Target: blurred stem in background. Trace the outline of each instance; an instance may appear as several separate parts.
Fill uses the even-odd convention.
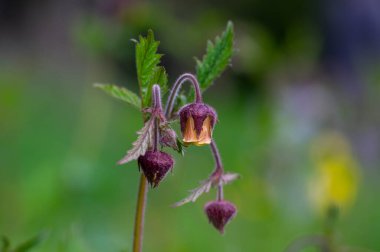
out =
[[[335,227],[336,223],[339,213],[338,207],[331,205],[327,210],[326,215],[326,219],[324,225],[324,235],[309,235],[300,237],[295,240],[286,248],[285,252],[298,252],[302,251],[306,248],[311,247],[315,247],[320,248],[320,252],[335,252],[339,251],[335,243]]]
[[[304,236],[297,239],[292,242],[285,250],[285,252],[298,252],[302,251],[306,248],[311,247],[319,247],[321,252],[333,252],[330,247],[329,247],[325,236],[319,235],[307,235],[309,236]]]
[[[338,219],[339,215],[339,208],[332,204],[328,207],[326,215],[325,228],[324,232],[326,241],[327,248],[330,249],[327,251],[336,251],[335,246],[335,231],[336,223]]]

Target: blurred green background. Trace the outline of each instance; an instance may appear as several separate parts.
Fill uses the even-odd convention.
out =
[[[339,165],[356,171],[352,184],[346,182],[350,196],[342,199],[342,214],[334,227],[336,243],[344,246],[368,248],[351,251],[380,251],[380,213],[379,193],[380,137],[380,2],[376,0],[301,1],[250,0],[220,1],[134,1],[124,0],[94,1],[0,0],[0,234],[8,237],[14,245],[42,232],[45,239],[32,251],[130,251],[139,174],[135,162],[122,166],[115,165],[136,138],[136,132],[142,125],[139,112],[93,88],[92,82],[113,83],[137,90],[134,57],[134,43],[129,40],[152,28],[161,44],[159,50],[164,55],[162,63],[168,71],[171,84],[182,72],[194,72],[195,58],[204,55],[207,40],[212,39],[224,29],[228,20],[235,22],[236,52],[231,66],[204,95],[204,100],[218,110],[219,120],[214,135],[220,149],[226,171],[241,173],[241,179],[225,187],[225,197],[238,206],[238,215],[227,227],[225,236],[219,235],[208,222],[202,206],[216,196],[213,190],[195,203],[172,209],[171,204],[181,199],[213,170],[214,163],[208,147],[189,147],[184,157],[174,153],[177,162],[174,170],[158,188],[150,191],[146,220],[144,251],[243,251],[280,252],[303,235],[323,233],[325,220],[312,192],[325,186],[315,175],[322,163],[320,155],[313,159],[313,149],[321,150],[332,160],[346,160]],[[325,192],[317,197],[329,198]]]

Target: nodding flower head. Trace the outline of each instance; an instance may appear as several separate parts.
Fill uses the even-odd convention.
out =
[[[184,144],[193,144],[198,146],[208,144],[210,144],[212,139],[212,133],[217,117],[215,110],[211,107],[203,103],[193,103],[185,106],[179,111],[181,128]]]
[[[174,161],[172,156],[164,152],[158,151],[147,151],[143,156],[138,157],[138,163],[140,170],[141,168],[150,185],[154,187],[158,186],[160,182],[165,176],[169,170],[173,169]]]
[[[227,201],[221,200],[217,201],[208,202],[205,206],[204,208],[206,215],[207,215],[209,220],[213,225],[222,235],[224,232],[224,226],[235,216],[236,212],[236,207],[231,203]]]

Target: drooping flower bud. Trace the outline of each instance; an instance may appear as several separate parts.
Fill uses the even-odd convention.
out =
[[[216,111],[211,107],[203,103],[193,103],[185,106],[179,111],[181,128],[184,144],[193,144],[198,146],[208,144],[210,144],[212,139],[212,132],[217,119]]]
[[[205,205],[204,209],[206,214],[207,215],[209,220],[213,225],[216,229],[218,229],[221,234],[223,234],[225,225],[235,216],[236,212],[236,207],[231,203],[227,201],[221,200],[219,201],[215,201],[209,202]]]
[[[164,152],[158,151],[147,151],[143,156],[138,157],[138,162],[139,168],[141,168],[143,172],[149,183],[154,187],[158,186],[160,182],[165,176],[169,170],[173,168],[174,162],[173,158],[168,154]]]

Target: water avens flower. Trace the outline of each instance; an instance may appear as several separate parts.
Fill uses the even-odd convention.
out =
[[[181,130],[183,137],[183,142],[186,144],[193,144],[198,146],[208,144],[210,144],[212,139],[212,132],[217,119],[217,114],[213,108],[203,103],[196,102],[184,106],[179,112],[181,128]]]
[[[204,208],[206,214],[209,220],[213,225],[216,229],[218,229],[221,234],[223,234],[225,225],[236,215],[236,207],[231,203],[227,201],[223,200],[218,200],[216,201],[212,201],[207,203]]]
[[[138,158],[138,167],[142,170],[150,185],[157,187],[163,178],[164,178],[168,171],[172,169],[174,164],[174,161],[171,155],[161,151],[147,151],[146,153]]]
[[[180,202],[177,206],[190,202],[194,202],[199,196],[213,188],[217,188],[217,200],[206,205],[205,210],[210,221],[222,233],[226,224],[236,214],[236,207],[231,203],[223,200],[223,186],[235,179],[239,175],[224,172],[219,151],[212,136],[212,132],[217,119],[216,111],[211,107],[203,103],[202,92],[206,90],[224,70],[229,65],[233,52],[233,24],[229,22],[224,32],[215,39],[215,43],[209,42],[206,53],[201,60],[197,60],[196,70],[198,74],[185,73],[180,76],[171,87],[169,96],[167,97],[165,110],[162,109],[161,88],[167,88],[168,77],[164,67],[159,65],[162,55],[157,52],[159,42],[155,40],[153,32],[149,30],[146,37],[140,35],[136,43],[136,65],[139,88],[139,95],[124,87],[119,87],[114,85],[100,84],[95,85],[116,98],[130,104],[142,112],[144,126],[137,132],[138,136],[132,147],[117,164],[124,164],[137,159],[139,167],[142,171],[137,198],[133,243],[133,252],[142,252],[144,220],[147,199],[148,183],[154,187],[158,186],[169,170],[173,169],[174,161],[172,156],[160,150],[167,147],[172,148],[183,155],[183,142],[177,138],[176,132],[172,128],[176,115],[180,115],[181,129],[185,146],[190,144],[199,145],[209,144],[215,161],[215,168],[208,179],[204,181],[200,187],[191,192],[190,196]],[[184,82],[190,82],[194,90],[194,102],[185,106],[179,112],[177,105],[188,102],[193,96],[189,93],[178,93]],[[175,102],[181,97],[181,103]]]

